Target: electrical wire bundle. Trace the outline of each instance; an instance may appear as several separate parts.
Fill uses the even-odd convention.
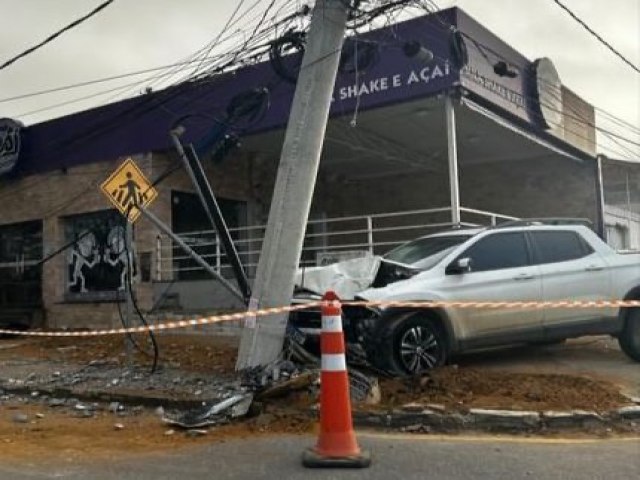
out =
[[[125,293],[129,298],[125,297],[124,301],[131,301],[135,311],[140,321],[147,328],[149,325],[138,304],[136,296],[133,287],[133,280],[135,264],[132,258],[133,254],[129,249],[127,240],[123,239],[123,247],[125,251],[126,263],[123,267],[125,270],[125,280],[126,284],[124,289]],[[133,345],[137,351],[146,356],[152,358],[152,365],[150,371],[152,375],[157,369],[159,358],[159,346],[154,332],[148,329],[148,336],[152,349],[151,353],[139,344],[132,333],[127,333],[127,340]],[[119,297],[116,301],[119,318],[124,329],[131,326],[127,324],[123,315]]]
[[[304,29],[307,23],[305,19],[309,14],[310,8],[302,4],[297,9],[295,3],[285,0],[272,0],[266,9],[256,13],[260,0],[255,1],[243,11],[239,11],[246,0],[242,0],[229,19],[224,28],[209,42],[189,56],[174,64],[132,72],[103,79],[99,79],[0,99],[0,104],[46,94],[69,91],[99,83],[152,73],[144,78],[126,84],[21,113],[13,116],[23,118],[112,94],[102,102],[107,103],[123,98],[164,88],[169,90],[184,83],[207,79],[214,75],[231,71],[265,59],[268,55],[272,40],[277,39],[281,32],[295,28]],[[221,52],[212,55],[214,48]],[[226,51],[223,45],[231,45]]]

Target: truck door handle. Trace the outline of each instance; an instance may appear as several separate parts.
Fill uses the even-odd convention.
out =
[[[603,266],[595,265],[590,265],[585,268],[585,271],[601,271],[605,268]]]
[[[529,274],[523,273],[513,277],[513,280],[519,281],[524,280],[529,280],[534,278],[534,276],[533,274]]]

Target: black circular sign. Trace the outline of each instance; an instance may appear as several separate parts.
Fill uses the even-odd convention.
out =
[[[11,172],[15,166],[19,158],[21,146],[21,131],[23,127],[22,123],[8,118],[2,118],[0,121],[0,175]]]
[[[555,66],[551,60],[547,57],[538,59],[534,62],[535,86],[537,105],[539,109],[540,120],[543,126],[547,129],[561,126],[563,118],[562,89],[562,84]]]

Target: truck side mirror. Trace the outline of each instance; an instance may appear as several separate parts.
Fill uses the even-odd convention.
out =
[[[471,271],[471,258],[466,257],[464,258],[460,258],[456,260],[450,264],[446,267],[445,274],[449,275],[456,274],[462,274]]]

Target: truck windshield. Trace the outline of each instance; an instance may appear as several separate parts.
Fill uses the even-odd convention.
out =
[[[404,244],[388,252],[383,258],[391,261],[415,266],[422,269],[429,268],[434,265],[432,261],[434,257],[438,260],[445,256],[453,248],[469,239],[473,235],[453,235],[448,236],[424,237]]]

